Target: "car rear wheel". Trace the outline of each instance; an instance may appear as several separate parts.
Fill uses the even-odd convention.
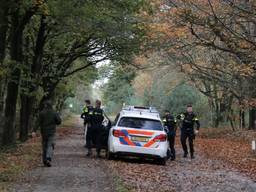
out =
[[[106,158],[109,160],[114,160],[115,158],[115,154],[111,152],[108,150],[107,150],[106,154]]]

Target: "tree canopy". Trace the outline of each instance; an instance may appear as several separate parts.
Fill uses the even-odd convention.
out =
[[[1,109],[2,118],[4,122],[0,129],[1,143],[6,145],[15,143],[15,131],[16,110],[20,110],[19,118],[20,116],[19,131],[21,140],[26,140],[28,135],[28,131],[33,125],[33,114],[38,111],[45,100],[51,99],[57,102],[66,98],[75,87],[74,83],[78,83],[77,78],[73,79],[73,75],[81,71],[86,71],[80,74],[91,78],[85,78],[80,75],[80,80],[91,83],[97,79],[97,75],[89,75],[92,68],[97,64],[109,60],[121,63],[127,63],[136,54],[140,51],[145,28],[142,22],[139,22],[139,14],[146,6],[145,2],[140,0],[136,1],[127,0],[115,1],[98,0],[96,1],[88,0],[84,1],[78,0],[65,1],[59,0],[32,0],[20,1],[12,0],[10,1],[1,1],[0,14],[1,14],[0,29],[0,38],[1,42],[0,55],[0,65],[1,71],[0,75]],[[58,102],[56,105],[61,106]]]

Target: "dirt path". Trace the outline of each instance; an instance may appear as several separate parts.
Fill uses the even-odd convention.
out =
[[[82,138],[83,129],[78,126],[82,124],[77,118],[77,127],[72,128],[71,134],[67,137],[57,137],[56,147],[53,164],[52,168],[39,167],[32,171],[28,172],[19,184],[15,184],[10,191],[25,192],[109,192],[113,191],[114,186],[112,176],[106,171],[106,167],[102,165],[102,161],[95,158],[88,158],[85,156],[86,152],[83,146],[84,142]]]

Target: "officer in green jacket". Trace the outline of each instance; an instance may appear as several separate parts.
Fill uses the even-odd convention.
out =
[[[42,138],[42,160],[44,165],[48,167],[51,167],[51,163],[53,155],[55,140],[56,126],[61,124],[61,119],[58,113],[54,111],[52,105],[50,101],[46,101],[44,104],[44,108],[43,109],[39,114],[37,125],[33,130],[32,135],[34,137],[36,136],[36,132],[38,127],[40,127],[40,130]]]

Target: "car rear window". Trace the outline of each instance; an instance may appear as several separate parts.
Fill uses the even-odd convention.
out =
[[[163,128],[161,122],[157,120],[147,119],[143,118],[127,117],[122,117],[119,122],[118,125],[118,126],[122,127],[131,128],[141,129],[150,130],[163,130]]]

